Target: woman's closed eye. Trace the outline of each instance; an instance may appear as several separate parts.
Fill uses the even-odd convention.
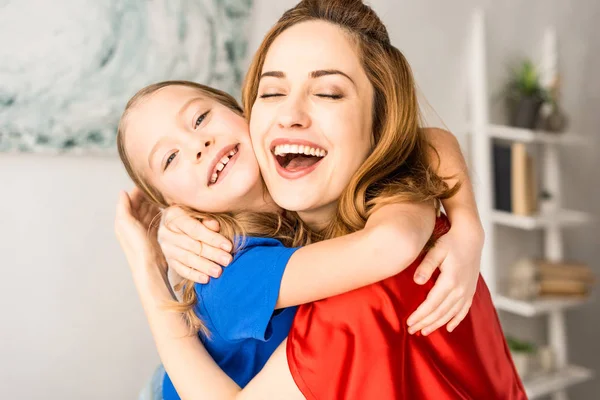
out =
[[[318,93],[314,95],[321,98],[327,98],[337,100],[342,98],[343,96],[339,94],[334,94]],[[284,94],[280,93],[266,93],[262,95],[261,94],[260,98],[265,99],[277,97],[281,97],[285,96]]]
[[[260,95],[261,100],[262,99],[265,99],[277,97],[282,97],[285,95],[281,93],[267,93]]]
[[[318,97],[325,98],[327,98],[337,100],[342,98],[343,96],[339,94],[328,94],[320,93],[315,95]]]

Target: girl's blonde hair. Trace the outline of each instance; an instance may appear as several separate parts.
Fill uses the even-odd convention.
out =
[[[268,237],[278,239],[286,246],[297,247],[310,243],[309,232],[298,218],[287,219],[282,214],[249,212],[221,213],[204,213],[185,206],[181,206],[191,216],[201,221],[207,218],[216,220],[220,225],[220,234],[232,241],[235,245],[234,253],[243,246],[243,237],[248,236]],[[170,206],[162,195],[139,171],[135,170],[125,148],[125,138],[128,117],[135,106],[151,95],[162,88],[175,85],[188,87],[198,90],[200,94],[214,100],[227,107],[239,115],[243,115],[242,110],[235,99],[225,92],[197,83],[186,81],[166,81],[147,86],[136,93],[129,101],[126,106],[119,123],[117,133],[117,145],[120,158],[129,176],[133,181],[144,193],[150,202],[162,209]],[[198,301],[193,282],[185,279],[182,283],[183,291],[183,298],[181,302],[175,302],[168,307],[174,311],[182,313],[193,332],[202,331],[208,335],[206,328],[195,312],[195,307]]]
[[[434,170],[426,152],[430,145],[419,125],[420,117],[415,84],[410,66],[401,52],[392,45],[385,26],[373,10],[360,0],[303,0],[293,8],[287,11],[266,35],[251,64],[244,83],[242,101],[248,116],[256,100],[261,74],[268,50],[277,37],[288,28],[303,22],[319,20],[331,23],[343,29],[355,45],[365,72],[374,89],[372,134],[374,146],[370,155],[356,172],[339,199],[336,215],[319,236],[324,239],[336,237],[362,229],[374,210],[385,204],[404,202],[434,202],[439,208],[439,202],[454,195],[459,189],[458,183],[451,188]]]

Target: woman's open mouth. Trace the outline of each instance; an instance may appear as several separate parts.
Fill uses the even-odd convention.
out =
[[[220,182],[225,178],[229,171],[235,163],[237,156],[239,152],[239,144],[235,144],[237,145],[230,146],[222,150],[222,152],[217,156],[220,157],[216,160],[213,168],[208,182],[208,186],[211,186]]]
[[[275,159],[278,172],[281,176],[287,179],[296,179],[306,175],[313,171],[318,165],[327,155],[327,151],[311,143],[305,143],[301,144],[295,143],[286,143],[282,144],[278,144],[272,147],[272,153]]]

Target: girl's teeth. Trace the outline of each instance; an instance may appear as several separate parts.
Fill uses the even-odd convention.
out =
[[[211,177],[211,183],[215,183],[218,177],[218,176],[215,172]]]
[[[223,170],[224,166],[224,164],[220,162],[219,162],[216,167],[216,170],[220,172],[221,171]]]
[[[316,149],[312,148],[310,150],[309,148],[309,153],[311,156],[315,156],[316,154]]]
[[[226,165],[229,160],[229,157],[226,156],[222,158],[220,162],[225,165]]]

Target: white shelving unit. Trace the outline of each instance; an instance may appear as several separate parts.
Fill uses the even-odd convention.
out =
[[[586,300],[556,298],[531,301],[522,301],[509,298],[497,292],[495,257],[495,226],[499,225],[524,230],[541,230],[544,236],[544,256],[547,260],[557,262],[563,260],[562,228],[588,223],[591,217],[583,212],[561,209],[560,184],[559,146],[585,144],[581,136],[567,133],[556,134],[493,124],[489,122],[486,55],[485,22],[483,11],[477,11],[474,16],[472,31],[469,96],[470,100],[470,130],[472,142],[473,168],[476,177],[475,192],[482,221],[487,236],[482,256],[482,274],[489,285],[497,309],[526,317],[546,316],[548,343],[554,350],[557,369],[553,374],[536,376],[523,380],[530,400],[551,394],[554,400],[567,400],[566,388],[593,378],[593,372],[585,368],[568,364],[568,358],[565,315],[566,310],[582,305]],[[543,188],[553,196],[542,207],[538,215],[522,216],[495,210],[493,206],[494,191],[492,169],[492,144],[494,140],[513,141],[535,144],[541,147]],[[552,30],[547,30],[543,44],[543,82],[548,83],[556,69],[556,51],[555,35]]]
[[[525,317],[531,317],[546,314],[551,312],[560,311],[580,306],[588,301],[588,299],[575,299],[553,298],[547,298],[531,301],[525,301],[514,299],[501,295],[497,295],[494,301],[496,308],[508,312]]]
[[[544,211],[536,215],[528,216],[517,215],[504,211],[492,210],[491,218],[494,223],[500,225],[527,230],[542,229],[546,229],[558,226],[559,228],[563,227],[576,226],[590,222],[591,217],[585,213],[566,209],[559,209],[554,211]]]

